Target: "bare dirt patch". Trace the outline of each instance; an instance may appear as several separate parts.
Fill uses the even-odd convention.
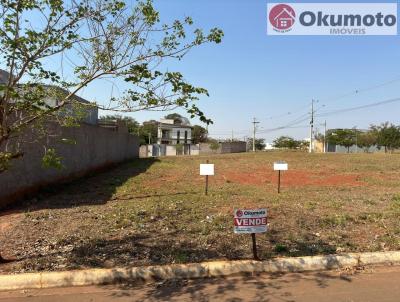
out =
[[[0,250],[3,255],[20,261],[0,266],[0,273],[15,273],[47,270],[56,271],[71,269],[195,262],[222,259],[248,259],[252,257],[250,236],[233,234],[232,217],[233,209],[238,207],[249,208],[264,207],[268,209],[270,226],[267,233],[258,235],[259,255],[262,259],[277,256],[296,256],[344,252],[392,250],[400,249],[400,156],[390,156],[390,160],[385,156],[369,154],[346,155],[334,154],[321,155],[292,152],[272,152],[267,153],[216,155],[204,157],[181,157],[134,161],[103,173],[97,174],[57,188],[52,187],[35,198],[27,200],[7,213],[0,214]],[[208,160],[216,166],[216,175],[209,178],[209,195],[204,195],[204,177],[199,176],[199,164]],[[284,158],[289,164],[290,170],[282,174],[283,194],[276,193],[277,172],[272,171],[272,162]]]
[[[288,186],[364,186],[366,184],[360,180],[361,176],[353,173],[347,174],[334,174],[325,172],[299,171],[289,171],[281,171],[281,184]],[[260,169],[252,172],[226,172],[223,177],[227,180],[235,183],[260,186],[269,183],[277,184],[278,180],[278,172],[264,169]]]
[[[10,229],[11,229],[17,225],[23,218],[23,215],[20,213],[15,213],[11,211],[9,211],[7,212],[1,213],[0,220],[0,234],[3,234]]]

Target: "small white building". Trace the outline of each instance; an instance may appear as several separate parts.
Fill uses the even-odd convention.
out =
[[[158,126],[158,135],[157,142],[158,144],[175,145],[180,144],[187,145],[191,144],[192,126],[187,118],[181,117],[183,118],[171,119],[160,119]]]

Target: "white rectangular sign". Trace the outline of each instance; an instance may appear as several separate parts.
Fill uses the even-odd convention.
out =
[[[397,35],[397,3],[385,3],[267,3],[267,34],[270,35]]]
[[[200,164],[200,175],[204,176],[209,175],[214,175],[214,164]]]
[[[267,231],[267,209],[234,209],[234,233],[242,234],[245,233],[261,233]]]
[[[287,163],[282,161],[277,161],[279,162],[274,162],[274,168],[275,172],[277,170],[288,170],[288,165]]]

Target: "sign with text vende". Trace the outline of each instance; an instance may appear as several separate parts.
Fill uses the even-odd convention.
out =
[[[267,3],[267,34],[270,35],[397,35],[397,3],[390,3]]]
[[[200,174],[201,176],[214,175],[214,164],[200,164]]]
[[[261,233],[267,231],[267,209],[234,209],[234,233],[242,234],[246,233]]]

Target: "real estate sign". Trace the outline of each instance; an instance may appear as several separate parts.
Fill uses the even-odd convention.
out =
[[[200,164],[200,174],[201,176],[214,175],[214,164]]]
[[[288,170],[288,164],[286,162],[282,161],[277,161],[276,163],[275,161],[273,166],[275,171],[286,170]]]
[[[234,209],[234,233],[242,234],[253,233],[262,233],[267,231],[267,209]]]

